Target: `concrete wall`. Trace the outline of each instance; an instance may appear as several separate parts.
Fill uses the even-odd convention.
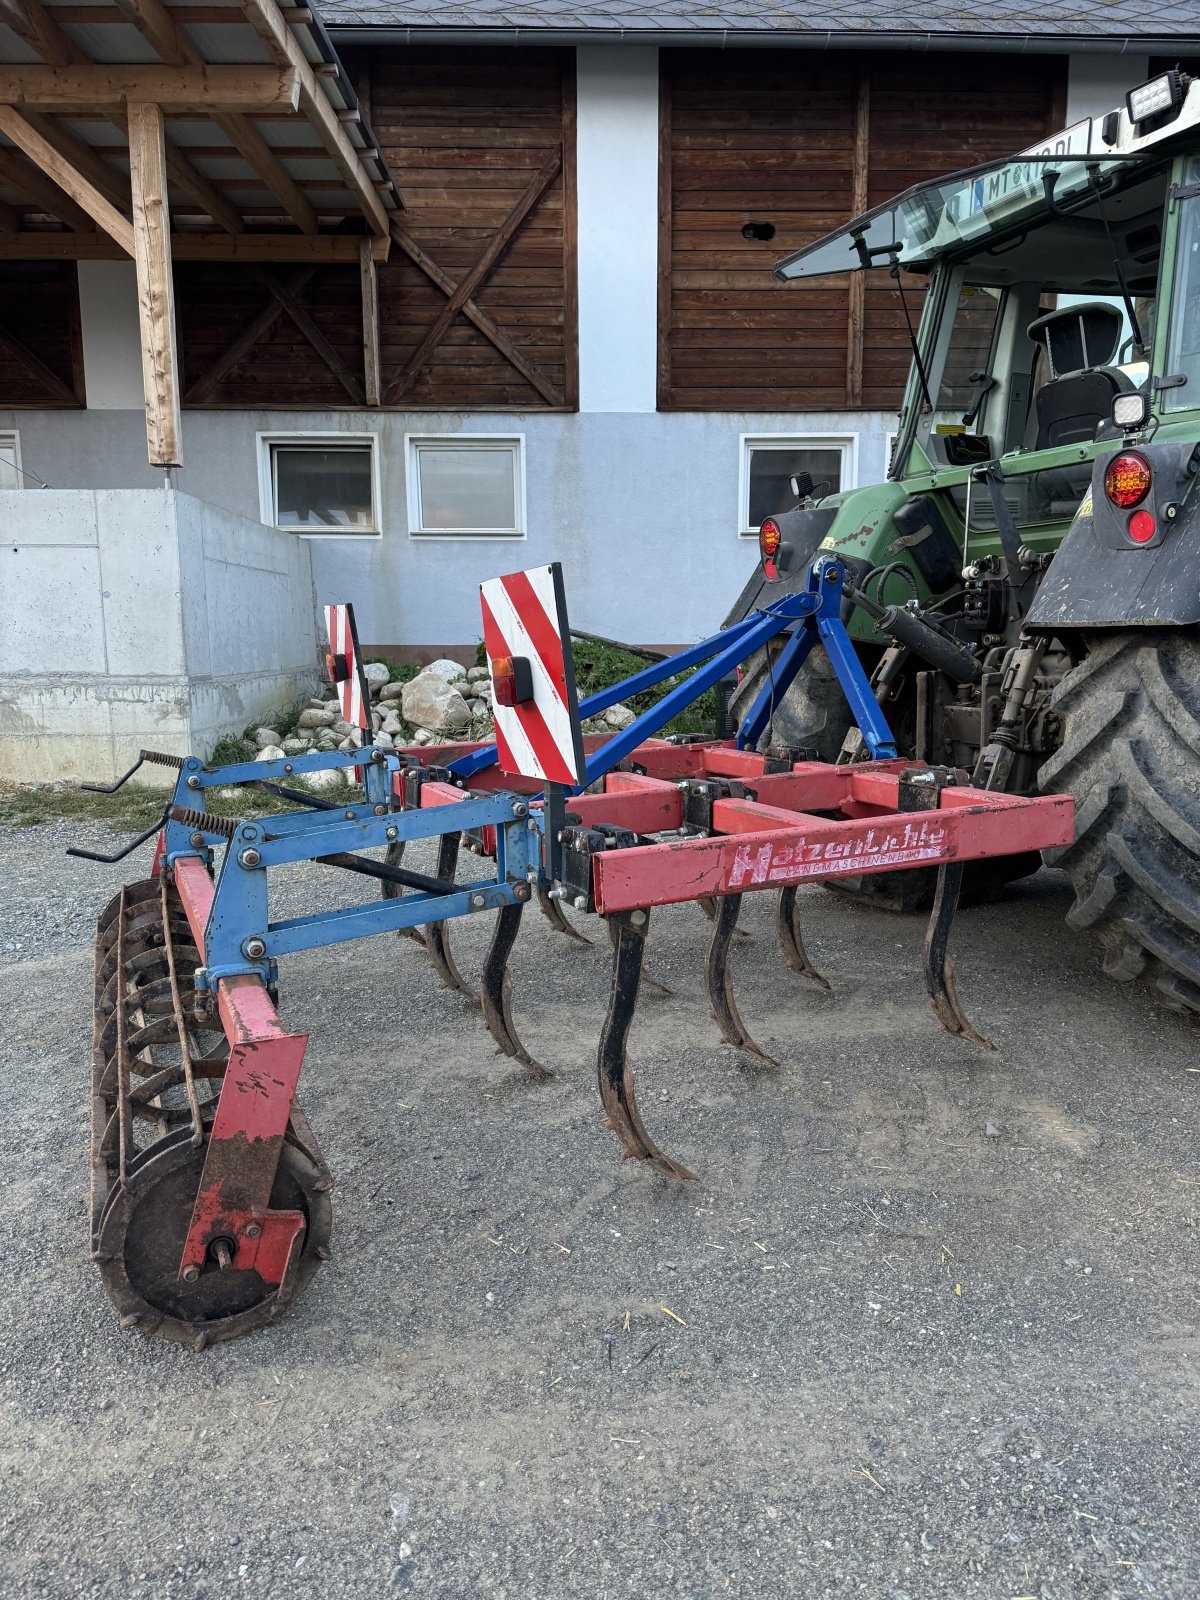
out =
[[[6,627],[0,631],[0,776],[14,781],[112,776],[130,766],[140,747],[206,754],[216,739],[307,693],[317,673],[317,641],[308,547],[277,531],[179,493],[159,489],[87,488],[0,492],[0,590],[5,596]]]

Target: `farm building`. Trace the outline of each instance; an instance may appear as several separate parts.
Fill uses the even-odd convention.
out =
[[[909,183],[1032,145],[1084,115],[1107,110],[1160,62],[1197,49],[1200,29],[1191,6],[1169,5],[1152,38],[1124,3],[1105,11],[1103,35],[1058,0],[1031,17],[1010,2],[921,18],[878,0],[836,17],[796,0],[781,8],[468,3],[432,9],[402,0],[326,0],[320,12],[271,0],[0,0],[0,506],[9,625],[0,658],[0,766],[11,777],[120,770],[140,744],[201,748],[299,691],[315,661],[314,601],[353,600],[367,653],[456,654],[474,650],[480,579],[545,560],[562,561],[577,625],[641,643],[672,644],[712,631],[747,575],[753,531],[798,470],[832,490],[883,476],[909,353],[903,308],[887,272],[782,286],[769,270],[778,258]]]

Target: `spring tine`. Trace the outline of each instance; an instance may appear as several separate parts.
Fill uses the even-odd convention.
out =
[[[674,992],[667,986],[653,979],[645,970],[643,965],[640,978],[640,988],[660,997],[672,997]],[[607,919],[610,944],[615,954],[617,949],[619,934],[618,926],[613,918]]]
[[[720,896],[707,896],[700,898],[697,902],[706,917],[711,923],[715,923],[719,914]],[[746,939],[750,937],[748,931],[739,927],[735,929],[735,936],[740,939]]]
[[[385,865],[396,867],[401,865],[405,849],[406,841],[400,840],[389,845],[385,857]],[[420,928],[413,926],[398,930],[398,936],[407,937],[422,948],[426,948],[426,940]],[[384,880],[381,884],[382,898],[399,898],[402,891],[398,884]]]
[[[429,923],[426,929],[425,946],[434,967],[445,986],[458,992],[476,1006],[480,1004],[479,998],[471,989],[459,973],[450,950],[447,921],[443,920]],[[439,879],[452,882],[455,876],[460,845],[460,833],[452,831],[441,835],[435,875]]]
[[[614,953],[612,987],[598,1052],[598,1072],[600,1095],[607,1117],[607,1125],[623,1144],[626,1159],[632,1157],[643,1160],[664,1176],[693,1180],[696,1174],[671,1159],[650,1139],[639,1116],[634,1096],[634,1079],[627,1053],[627,1039],[636,1008],[649,915],[648,910],[617,913],[608,918]]]
[[[957,998],[953,980],[954,962],[948,955],[948,939],[959,899],[963,875],[963,862],[942,863],[938,871],[934,902],[924,942],[924,971],[931,1007],[944,1029],[952,1035],[974,1043],[986,1050],[994,1050],[995,1046],[977,1032],[968,1021]]]
[[[540,909],[555,930],[581,943],[588,944],[593,942],[575,928],[566,916],[559,902],[550,898],[547,890],[540,885],[537,892]]]
[[[790,885],[782,889],[777,909],[777,929],[779,941],[786,963],[792,971],[812,981],[827,992],[832,990],[828,980],[813,967],[803,944],[796,906],[796,886]]]
[[[728,961],[729,949],[740,910],[742,895],[735,894],[718,897],[718,914],[713,926],[706,962],[706,979],[712,1016],[726,1041],[772,1067],[780,1064],[763,1051],[748,1034],[733,997]]]
[[[534,1077],[549,1078],[554,1075],[529,1055],[514,1028],[510,1010],[511,980],[507,964],[509,955],[520,928],[523,902],[502,907],[497,917],[493,936],[483,965],[480,989],[480,1000],[485,1023],[499,1050],[522,1063]]]

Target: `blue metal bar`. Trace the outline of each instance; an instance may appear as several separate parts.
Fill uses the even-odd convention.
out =
[[[316,751],[287,757],[280,760],[245,762],[215,767],[191,760],[185,764],[183,778],[187,788],[191,790],[241,784],[262,780],[275,781],[311,772],[357,766],[375,766],[392,773],[400,769],[399,758],[389,751],[357,748],[353,750]],[[191,775],[197,778],[196,784],[186,782]]]
[[[719,652],[726,653],[732,644],[746,635],[756,624],[761,614],[756,612],[729,628],[635,674],[617,684],[585,698],[579,705],[580,719],[594,716],[629,697],[691,668]],[[467,778],[495,764],[497,747],[493,744],[452,761],[448,770]],[[704,690],[696,689],[676,709],[681,709]],[[666,715],[655,724],[655,731],[671,718]]]
[[[776,661],[770,665],[766,679],[750,710],[739,726],[735,742],[738,749],[756,749],[761,735],[807,657],[817,637],[816,628],[806,619],[797,624]]]
[[[895,759],[897,752],[894,737],[870,685],[869,680],[841,619],[841,609],[844,568],[836,561],[827,560],[814,563],[811,578],[821,590],[821,607],[816,619],[817,629],[832,663],[855,720],[873,759]]]

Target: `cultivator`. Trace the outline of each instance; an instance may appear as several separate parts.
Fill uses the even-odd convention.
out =
[[[625,1153],[672,1179],[694,1175],[656,1145],[639,1115],[627,1051],[653,907],[696,900],[712,920],[705,975],[713,1017],[725,1042],[770,1063],[743,1023],[731,989],[729,956],[744,893],[775,889],[782,956],[793,973],[828,989],[805,953],[795,896],[799,884],[840,876],[936,867],[939,886],[925,944],[925,975],[935,1013],[952,1034],[984,1045],[959,1007],[947,950],[965,861],[1065,844],[1072,836],[1072,803],[1059,796],[1024,800],[970,788],[963,773],[897,759],[894,741],[842,626],[844,566],[826,558],[813,565],[808,585],[708,640],[577,705],[559,570],[538,568],[483,585],[484,630],[496,712],[497,742],[385,751],[370,744],[369,702],[348,607],[330,608],[330,667],[346,716],[363,730],[360,748],[227,766],[145,754],[178,770],[158,834],[153,877],[125,887],[101,915],[96,939],[92,1170],[92,1249],[124,1325],[201,1347],[278,1317],[329,1253],[331,1177],[295,1097],[307,1038],[287,1032],[276,1011],[277,961],[291,953],[390,931],[420,938],[441,981],[477,1004],[496,1046],[538,1078],[549,1073],[523,1046],[511,1014],[508,958],[532,898],[560,931],[582,939],[565,912],[602,917],[612,948],[612,986],[597,1057],[601,1103]],[[816,639],[827,647],[862,734],[861,761],[833,766],[763,743],[778,699]],[[657,735],[685,705],[778,635],[786,635],[775,676],[730,740],[669,740]],[[379,881],[380,899],[272,921],[267,900],[272,869],[304,861]],[[452,920],[489,911],[497,914],[477,997],[461,977],[448,940]],[[689,676],[619,734],[584,738],[580,719],[686,672]],[[205,808],[206,793],[235,785],[268,791],[296,809],[247,822],[221,821]],[[352,771],[358,794],[333,802],[292,786],[296,778],[333,767]],[[407,845],[438,841],[431,875],[403,865]],[[463,850],[480,868],[457,881]]]

